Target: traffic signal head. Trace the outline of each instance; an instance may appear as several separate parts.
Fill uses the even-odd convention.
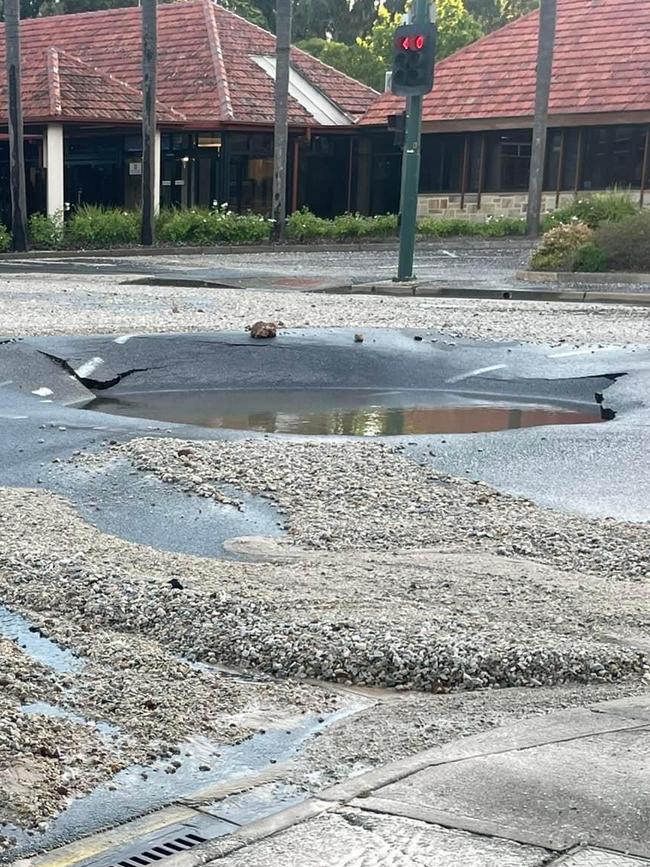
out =
[[[405,96],[422,95],[432,90],[436,47],[437,30],[434,24],[428,23],[423,25],[410,24],[399,26],[395,32],[394,41],[391,89],[394,94]]]

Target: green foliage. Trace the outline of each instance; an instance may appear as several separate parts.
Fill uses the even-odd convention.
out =
[[[346,213],[329,220],[316,216],[305,208],[290,215],[287,220],[286,229],[287,238],[298,241],[318,240],[328,238],[334,238],[340,240],[359,238],[386,237],[397,234],[397,215],[388,214],[369,217],[357,214]]]
[[[401,15],[391,11],[383,4],[379,4],[372,25],[365,35],[349,41],[332,38],[332,28],[327,28],[311,37],[298,42],[298,46],[314,56],[354,78],[365,83],[379,91],[383,90],[385,73],[391,67],[393,50],[394,31],[401,22]],[[442,58],[480,37],[482,33],[480,25],[466,10],[463,0],[438,0],[438,59]]]
[[[579,221],[593,228],[607,222],[616,222],[636,213],[636,208],[626,191],[613,190],[579,198],[562,208],[556,210],[546,216],[543,224],[546,229],[573,221]]]
[[[578,247],[573,254],[571,261],[571,270],[575,272],[600,272],[606,270],[608,261],[606,253],[594,242],[592,241]]]
[[[65,240],[66,246],[83,249],[97,249],[133,245],[138,243],[140,230],[140,214],[136,211],[125,211],[120,209],[91,205],[82,205],[72,216],[65,225]]]
[[[465,218],[423,218],[418,225],[418,233],[426,237],[471,236],[500,237],[525,234],[525,220],[521,219],[505,217],[489,217],[484,223],[475,222]]]
[[[478,21],[486,33],[490,32],[503,26],[509,22],[531,11],[539,6],[539,0],[465,0],[465,4],[468,10]]]
[[[28,234],[31,245],[38,249],[56,249],[62,245],[64,232],[63,215],[59,213],[53,217],[40,213],[34,213],[28,219]]]
[[[205,246],[224,244],[252,244],[270,240],[272,222],[261,215],[251,214],[238,215],[228,211],[224,206],[215,210],[199,209],[162,211],[157,221],[157,232],[159,241],[174,244]]]
[[[522,218],[502,217],[488,217],[485,223],[480,224],[480,234],[490,237],[500,237],[522,235],[526,234],[526,220]]]
[[[378,91],[383,91],[386,66],[382,60],[374,55],[367,45],[357,43],[350,45],[340,42],[316,37],[312,37],[298,43],[298,47],[313,56],[353,78],[364,83]]]
[[[440,237],[470,235],[478,235],[481,231],[480,224],[471,221],[463,218],[423,218],[418,225],[418,233],[426,237]]]
[[[6,252],[11,249],[12,244],[12,240],[11,235],[8,230],[4,225],[5,224],[0,223],[0,253]]]
[[[637,211],[634,215],[626,218],[617,223],[612,222],[601,225],[596,231],[594,240],[603,252],[607,260],[607,267],[611,270],[630,271],[640,273],[650,273],[650,211]]]
[[[397,230],[397,216],[388,214],[375,217],[368,217],[357,214],[345,213],[334,218],[332,232],[332,236],[336,238],[375,237],[394,235]]]
[[[593,235],[593,230],[585,224],[580,222],[573,222],[568,224],[557,226],[544,234],[533,254],[530,265],[531,269],[540,271],[549,270],[570,270],[572,266],[572,260],[578,248],[592,241]]]
[[[267,4],[257,3],[252,0],[220,0],[220,4],[231,11],[253,23],[267,30],[273,29],[275,16],[274,14],[268,16],[270,11]]]
[[[440,60],[468,44],[475,41],[483,35],[483,29],[477,20],[469,13],[463,0],[437,0],[436,6],[438,11],[438,35],[437,56]]]
[[[302,210],[294,212],[287,218],[286,225],[286,235],[288,239],[300,241],[333,237],[334,222],[316,216],[305,207]]]

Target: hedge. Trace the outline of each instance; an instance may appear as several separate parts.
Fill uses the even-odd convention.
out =
[[[140,215],[138,211],[89,205],[79,207],[66,221],[62,215],[33,214],[28,220],[28,234],[33,249],[105,249],[134,246],[139,243]],[[157,217],[156,236],[161,245],[187,246],[252,245],[271,241],[273,222],[267,218],[256,214],[235,214],[223,206],[216,209],[164,209]],[[286,239],[298,242],[314,241],[395,238],[398,232],[398,217],[394,214],[371,216],[348,213],[329,219],[320,218],[305,208],[288,216],[286,224]],[[418,234],[423,237],[476,236],[499,237],[525,234],[525,221],[511,218],[488,218],[485,223],[475,223],[465,219],[425,218],[418,225]],[[0,252],[10,249],[11,239],[6,229],[0,225]]]

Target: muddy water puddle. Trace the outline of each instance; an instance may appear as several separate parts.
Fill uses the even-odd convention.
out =
[[[486,432],[549,425],[582,424],[602,421],[600,409],[596,404],[555,404],[515,398],[473,395],[444,391],[404,389],[383,391],[368,389],[264,389],[137,392],[114,398],[100,397],[84,405],[84,409],[119,415],[206,427],[288,434],[361,436],[365,437]]]
[[[177,745],[171,758],[161,758],[145,765],[134,765],[118,773],[109,781],[74,801],[52,821],[43,833],[30,833],[13,825],[0,825],[0,835],[15,839],[15,846],[2,855],[10,860],[63,845],[81,837],[118,825],[214,786],[242,779],[283,764],[296,757],[307,742],[328,726],[361,708],[360,703],[322,717],[310,714],[291,722],[289,727],[268,729],[234,745],[220,745],[202,737],[194,737]],[[206,809],[213,815],[240,825],[303,799],[307,795],[297,787],[279,782],[252,787],[248,792],[221,799]]]

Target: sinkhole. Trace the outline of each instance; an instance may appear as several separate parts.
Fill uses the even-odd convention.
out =
[[[461,434],[507,430],[549,425],[589,424],[606,420],[612,414],[595,402],[563,400],[555,401],[547,395],[541,398],[427,389],[313,388],[236,388],[135,391],[109,397],[100,396],[84,405],[84,409],[119,415],[213,428],[285,434],[376,437],[435,434]]]

